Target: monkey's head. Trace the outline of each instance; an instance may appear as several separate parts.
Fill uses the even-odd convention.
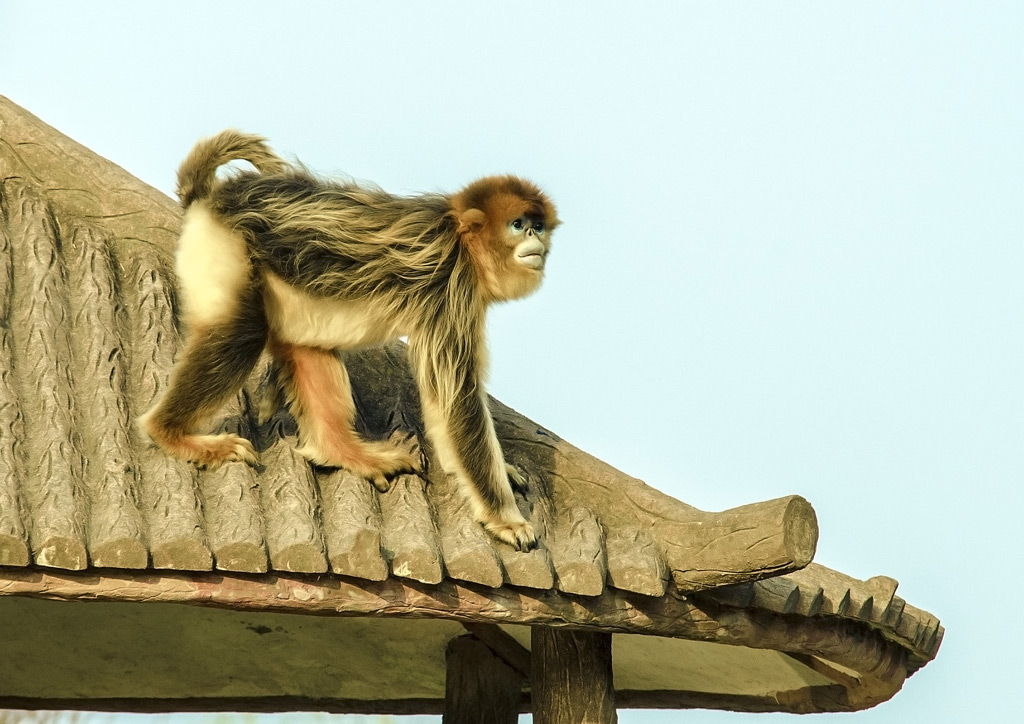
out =
[[[514,176],[486,177],[474,182],[452,198],[452,213],[457,222],[457,232],[463,245],[469,253],[489,301],[504,301],[523,297],[535,291],[541,283],[554,228],[560,223],[554,206],[548,197],[534,184]]]

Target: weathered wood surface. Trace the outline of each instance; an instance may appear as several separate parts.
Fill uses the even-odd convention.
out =
[[[128,319],[127,352],[130,358],[129,379],[134,383],[126,386],[126,400],[131,418],[149,408],[166,383],[166,371],[170,368],[179,345],[173,310],[173,284],[166,266],[170,260],[152,245],[135,244],[131,254],[116,256],[118,273],[117,290]],[[136,426],[131,424],[132,455],[138,484],[140,509],[145,524],[152,566],[159,569],[209,570],[213,564],[196,484],[196,470],[193,466],[162,454],[158,449],[141,442]]]
[[[332,571],[339,574],[379,581],[385,579],[389,573],[388,564],[382,553],[381,516],[379,505],[372,486],[367,485],[366,481],[345,470],[336,470],[318,476],[322,505],[323,527]]]
[[[180,209],[176,203],[121,168],[57,131],[4,97],[0,95],[0,180],[18,179],[31,185],[60,218],[78,219],[85,223],[101,226],[108,231],[115,245],[129,247],[148,246],[167,262],[171,259],[180,227]]]
[[[559,591],[586,596],[599,595],[604,588],[608,577],[608,565],[604,535],[598,519],[588,508],[580,506],[569,509],[562,508],[558,513],[559,519],[550,527],[546,542],[551,552],[552,563],[556,573]]]
[[[531,681],[533,721],[539,724],[614,724],[618,722],[612,668],[612,646],[611,633],[569,630],[537,626],[532,629],[531,648],[533,663]]]
[[[554,591],[538,591],[526,596],[522,589],[463,585],[447,580],[431,587],[394,577],[378,582],[324,576],[203,574],[101,571],[79,574],[27,568],[0,568],[0,595],[25,595],[65,601],[97,600],[167,602],[212,606],[244,611],[275,611],[301,614],[449,619],[461,622],[514,669],[524,669],[522,648],[489,625],[517,623],[563,630],[650,634],[787,652],[836,682],[836,687],[812,687],[793,692],[785,700],[685,692],[616,692],[618,706],[705,706],[746,711],[847,711],[868,707],[892,697],[912,671],[933,657],[941,639],[941,628],[931,628],[932,616],[906,604],[896,624],[869,622],[838,611],[842,600],[864,600],[877,583],[856,581],[818,566],[804,576],[810,583],[798,583],[800,594],[821,595],[823,604],[818,616],[801,616],[749,604],[743,607],[714,600],[711,593],[654,597],[612,589],[588,600]]]
[[[75,429],[80,436],[84,469],[82,476],[83,486],[90,503],[88,515],[89,551],[94,566],[141,569],[148,565],[149,559],[135,476],[130,467],[132,456],[130,437],[131,421],[125,395],[127,374],[123,339],[127,338],[125,318],[121,304],[115,304],[117,284],[107,237],[93,226],[78,226],[63,232],[71,241],[66,259],[69,278],[71,325],[71,366],[78,388],[79,398],[88,402],[88,408],[76,407]]]
[[[88,564],[85,533],[87,511],[81,484],[83,461],[72,416],[75,408],[86,401],[76,399],[71,390],[68,294],[61,240],[47,205],[24,187],[7,180],[3,184],[3,211],[11,243],[13,280],[9,320],[12,336],[12,364],[23,423],[23,461],[25,480],[47,482],[22,489],[32,518],[28,526],[36,563],[70,569],[84,569]]]
[[[456,579],[498,588],[504,581],[504,568],[487,532],[473,520],[468,499],[462,496],[455,478],[449,475],[435,475],[427,489],[428,498],[436,515],[440,538],[440,545],[448,575]]]
[[[779,614],[792,614],[804,617],[832,616],[866,623],[886,637],[908,648],[909,674],[915,671],[933,658],[941,642],[945,630],[934,615],[909,605],[895,593],[898,583],[893,579],[881,576],[862,581],[812,562],[805,569],[780,577],[703,592],[697,595],[697,601],[707,600],[738,608],[766,610]]]
[[[261,383],[258,373],[212,425],[251,437],[261,452],[260,469],[237,464],[206,472],[166,457],[142,441],[132,422],[162,390],[179,345],[171,257],[181,214],[171,201],[0,97],[0,244],[7,253],[0,262],[0,304],[10,322],[0,335],[0,465],[11,472],[0,481],[0,562],[80,570],[88,566],[249,572],[334,572],[378,581],[390,574],[430,585],[449,578],[495,587],[506,585],[598,597],[608,586],[656,597],[672,586],[691,592],[773,576],[805,566],[813,556],[818,528],[810,504],[796,496],[710,514],[685,505],[602,463],[496,401],[491,402],[497,430],[508,457],[531,483],[519,503],[540,534],[540,548],[523,554],[493,540],[471,520],[466,503],[432,460],[428,476],[401,476],[383,495],[362,481],[332,471],[313,470],[294,454],[294,425],[284,412],[260,426],[253,410]],[[362,430],[374,438],[424,438],[417,397],[403,347],[398,344],[347,356]]]
[[[524,677],[491,651],[480,639],[468,634],[451,640],[446,651],[446,680],[444,712],[442,719],[443,724],[515,724],[518,720]]]
[[[28,533],[19,500],[19,487],[17,483],[23,463],[20,441],[24,439],[24,426],[16,390],[17,381],[9,364],[2,364],[0,368],[0,565],[27,565],[30,560]],[[10,319],[13,274],[12,265],[13,254],[11,237],[5,224],[0,224],[0,319]],[[12,356],[11,332],[8,324],[1,324],[0,329],[0,360],[10,360]]]

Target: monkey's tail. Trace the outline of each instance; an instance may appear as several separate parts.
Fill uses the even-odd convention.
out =
[[[231,161],[238,160],[248,161],[260,172],[265,174],[283,172],[290,166],[272,151],[262,137],[230,129],[196,143],[179,168],[177,178],[177,193],[183,207],[187,208],[195,202],[210,196],[217,168]]]

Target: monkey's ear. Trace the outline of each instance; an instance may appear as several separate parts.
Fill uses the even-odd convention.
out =
[[[462,212],[458,216],[458,223],[457,232],[461,234],[478,231],[486,223],[486,216],[484,212],[476,208],[472,208]]]

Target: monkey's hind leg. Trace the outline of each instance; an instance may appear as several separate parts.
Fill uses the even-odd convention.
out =
[[[342,467],[370,480],[379,491],[384,492],[390,488],[389,478],[401,473],[421,472],[419,456],[384,441],[365,441],[354,431],[355,410],[348,373],[335,351],[276,342],[271,346],[280,366],[280,378],[292,413],[298,424],[301,446],[297,451],[315,464],[330,467]]]
[[[227,321],[195,329],[190,336],[181,358],[173,369],[168,389],[155,407],[140,418],[140,426],[143,432],[168,453],[204,468],[214,468],[228,461],[244,461],[250,464],[256,464],[256,455],[251,442],[235,434],[197,434],[194,430],[238,391],[255,366],[266,343],[268,332],[258,292],[252,289],[241,302],[234,315]]]

